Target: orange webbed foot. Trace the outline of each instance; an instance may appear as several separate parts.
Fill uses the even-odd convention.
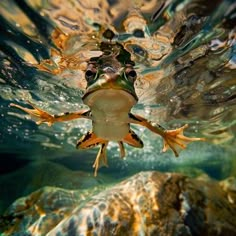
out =
[[[167,130],[165,131],[163,136],[164,140],[163,152],[165,152],[169,149],[167,148],[171,148],[177,158],[179,155],[178,150],[180,149],[178,148],[185,149],[186,149],[188,143],[195,141],[202,141],[206,140],[204,138],[186,137],[183,133],[183,132],[188,126],[186,123],[185,125],[177,129],[173,130]]]
[[[30,105],[34,108],[32,109],[26,108],[16,104],[12,103],[11,102],[10,106],[15,107],[21,110],[22,110],[30,115],[31,117],[37,119],[36,124],[40,125],[42,123],[47,123],[49,127],[50,126],[54,123],[54,117],[48,113],[42,110],[37,107],[32,103],[29,101],[27,101],[29,105]]]

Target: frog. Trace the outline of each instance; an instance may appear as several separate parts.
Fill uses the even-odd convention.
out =
[[[9,105],[27,113],[33,118],[37,119],[36,123],[39,125],[44,123],[50,126],[57,122],[64,122],[76,119],[89,119],[92,123],[92,130],[89,131],[77,141],[76,148],[81,149],[89,149],[100,145],[97,155],[93,164],[94,172],[94,176],[97,176],[99,167],[103,165],[108,167],[107,154],[107,149],[109,142],[117,142],[119,149],[121,159],[126,156],[124,143],[136,148],[143,148],[143,142],[131,127],[131,125],[139,125],[162,137],[164,142],[162,151],[165,152],[170,148],[178,158],[180,149],[185,149],[188,143],[195,141],[202,141],[206,139],[195,137],[186,137],[183,132],[188,127],[188,123],[177,129],[167,130],[160,125],[152,122],[142,116],[131,112],[132,108],[137,104],[139,99],[135,90],[135,82],[138,76],[135,66],[135,62],[131,60],[131,54],[126,50],[122,44],[108,40],[100,43],[101,56],[90,58],[87,62],[87,67],[84,74],[87,84],[85,91],[82,97],[82,101],[88,108],[73,112],[68,112],[60,114],[50,114],[40,108],[30,101],[26,102],[32,107],[29,108],[13,103]]]

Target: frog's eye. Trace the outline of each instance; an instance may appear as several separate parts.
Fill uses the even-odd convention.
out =
[[[137,76],[137,75],[136,71],[132,69],[128,69],[127,71],[126,69],[125,75],[128,80],[132,82],[134,82],[136,80]]]
[[[97,73],[95,70],[88,69],[85,73],[85,77],[87,81],[88,82],[89,82],[95,78]]]

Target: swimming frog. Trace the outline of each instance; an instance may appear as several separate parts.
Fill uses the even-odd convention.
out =
[[[67,112],[59,115],[52,115],[42,110],[29,101],[27,102],[32,106],[31,110],[16,104],[10,104],[24,111],[33,117],[38,119],[37,124],[45,123],[50,126],[56,122],[69,121],[75,119],[79,119],[84,118],[92,121],[92,130],[88,132],[78,140],[76,147],[82,149],[87,149],[96,146],[100,146],[97,156],[93,165],[95,177],[100,164],[107,165],[106,149],[110,141],[114,141],[118,143],[120,151],[120,155],[123,159],[125,155],[124,143],[137,148],[143,148],[143,143],[136,133],[131,129],[130,124],[140,125],[161,136],[164,141],[164,145],[163,149],[164,153],[169,147],[173,151],[176,157],[178,156],[178,147],[185,149],[188,142],[203,140],[202,138],[191,138],[184,136],[183,132],[189,125],[185,125],[175,130],[167,130],[157,124],[154,124],[143,117],[136,114],[131,113],[132,107],[138,102],[138,98],[135,92],[134,83],[137,77],[137,74],[134,67],[134,63],[131,59],[130,53],[119,43],[105,42],[100,44],[100,48],[103,53],[101,56],[90,59],[87,63],[87,68],[85,72],[85,78],[87,82],[87,88],[81,100],[90,108],[71,113]]]

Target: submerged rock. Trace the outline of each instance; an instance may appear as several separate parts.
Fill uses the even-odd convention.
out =
[[[205,177],[194,179],[188,177],[181,174],[152,172],[142,172],[118,184],[103,191],[97,189],[90,192],[64,190],[59,188],[45,187],[24,198],[19,199],[12,205],[1,219],[3,235],[46,235],[50,236],[55,235],[123,235],[158,235],[162,236],[171,235],[182,235],[187,236],[194,235],[236,235],[236,217],[235,213],[236,207],[235,186],[236,180],[231,178],[230,181],[217,182]]]
[[[45,186],[57,187],[71,190],[76,189],[86,189],[91,188],[97,186],[104,185],[113,181],[112,179],[100,174],[98,178],[94,178],[93,173],[82,171],[74,171],[62,165],[53,162],[47,161],[43,161],[39,162],[32,162],[14,172],[7,174],[1,176],[0,181],[0,214],[16,199],[29,194]]]

